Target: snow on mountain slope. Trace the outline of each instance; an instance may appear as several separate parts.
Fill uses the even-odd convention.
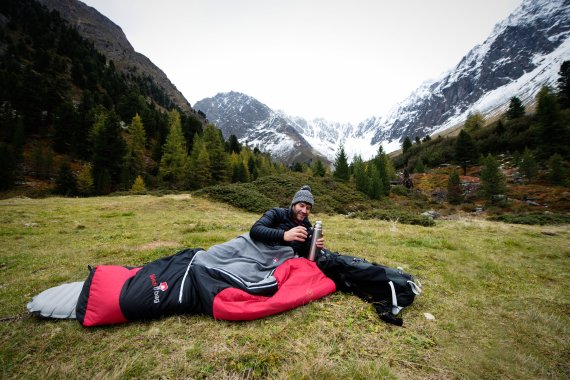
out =
[[[262,151],[270,153],[276,158],[286,163],[291,164],[295,162],[308,162],[315,158],[319,158],[328,163],[327,159],[307,141],[299,130],[303,130],[302,125],[296,125],[281,113],[272,110],[264,104],[249,96],[238,92],[230,92],[228,93],[220,93],[213,97],[201,100],[194,105],[195,108],[205,113],[209,121],[213,123],[220,129],[226,139],[232,134],[236,136],[240,142],[252,147],[257,147]]]
[[[195,108],[200,109],[227,135],[234,134],[242,141],[246,141],[272,153],[276,157],[289,162],[299,161],[306,162],[315,154],[321,154],[332,163],[341,143],[350,159],[357,154],[366,160],[375,155],[381,144],[386,152],[397,150],[406,136],[413,138],[434,134],[463,123],[469,113],[479,112],[488,117],[503,113],[514,95],[519,97],[525,105],[532,102],[540,88],[545,85],[555,86],[561,64],[570,58],[570,0],[525,0],[511,15],[497,24],[488,38],[468,52],[456,66],[436,79],[424,83],[402,102],[393,106],[386,116],[374,116],[356,125],[339,123],[320,119],[308,120],[274,111],[247,95],[235,93],[220,94],[196,103]]]
[[[459,64],[436,80],[424,83],[404,101],[392,108],[381,125],[375,125],[377,131],[371,144],[396,140],[401,141],[407,136],[412,138],[438,132],[463,122],[470,112],[480,112],[485,115],[491,115],[505,110],[511,97],[517,96],[526,104],[530,103],[542,86],[554,84],[558,76],[558,72],[563,61],[570,59],[570,48],[568,42],[570,34],[570,0],[526,0],[508,17],[496,25],[492,33],[482,44],[475,47],[463,58]]]

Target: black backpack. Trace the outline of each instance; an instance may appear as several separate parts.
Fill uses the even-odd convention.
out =
[[[322,250],[317,262],[318,267],[322,270],[324,274],[335,282],[337,290],[357,295],[362,299],[373,304],[378,314],[383,321],[400,326],[404,323],[402,318],[396,317],[403,308],[412,305],[416,295],[422,294],[421,284],[411,275],[406,273],[400,268],[396,269],[369,262],[364,259],[351,256],[343,255],[326,250]]]

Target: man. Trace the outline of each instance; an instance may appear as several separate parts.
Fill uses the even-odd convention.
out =
[[[294,195],[289,208],[274,208],[267,211],[250,229],[250,238],[267,244],[291,246],[297,255],[304,257],[308,257],[312,235],[312,226],[308,218],[314,204],[314,199],[309,186],[305,185]],[[317,247],[324,250],[324,239],[322,236],[317,242]]]

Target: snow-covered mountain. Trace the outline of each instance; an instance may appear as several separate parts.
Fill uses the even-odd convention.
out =
[[[513,96],[517,96],[526,104],[530,103],[543,85],[554,86],[563,60],[570,60],[570,0],[525,0],[510,16],[497,24],[489,37],[480,45],[476,46],[452,69],[436,80],[425,83],[416,90],[404,101],[394,107],[382,121],[369,127],[376,131],[371,143],[376,144],[388,141],[401,141],[405,136],[420,137],[438,132],[463,122],[469,113],[479,112],[486,116],[504,112]]]
[[[235,92],[220,93],[213,97],[204,99],[197,102],[194,107],[207,115],[208,120],[220,128],[226,140],[232,134],[236,136],[240,142],[270,153],[276,158],[290,164],[296,162],[308,162],[315,158],[320,158],[324,161],[328,161],[305,137],[296,125],[290,121],[286,115],[272,110],[261,102],[247,95]]]
[[[356,125],[337,123],[321,119],[307,120],[272,110],[247,95],[232,93],[220,94],[196,103],[195,108],[203,111],[226,135],[235,134],[242,142],[246,141],[288,162],[301,161],[315,151],[333,161],[338,148],[342,142],[349,157],[359,153],[365,159],[372,157],[381,144],[387,152],[398,149],[406,135],[411,138],[434,134],[464,122],[469,113],[479,112],[488,117],[505,112],[511,98],[516,95],[526,104],[530,103],[543,85],[554,86],[563,60],[570,60],[570,0],[525,0],[509,17],[497,24],[489,37],[481,44],[469,51],[457,65],[437,79],[424,83],[406,99],[392,108],[386,116],[374,116]],[[294,156],[301,151],[302,155]]]

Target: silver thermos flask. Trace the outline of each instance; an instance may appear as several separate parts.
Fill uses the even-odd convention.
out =
[[[316,258],[317,248],[316,244],[318,239],[322,236],[322,221],[316,221],[315,225],[313,229],[313,233],[311,243],[309,255],[308,259],[315,262]]]

